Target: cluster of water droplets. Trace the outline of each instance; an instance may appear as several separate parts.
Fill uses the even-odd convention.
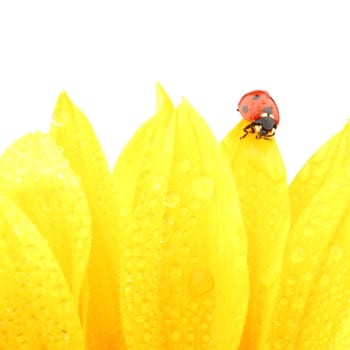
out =
[[[201,222],[206,214],[206,202],[215,195],[215,181],[208,175],[192,175],[198,173],[198,165],[187,159],[181,159],[173,163],[171,174],[151,172],[152,164],[149,157],[144,157],[140,177],[145,181],[135,189],[141,198],[135,206],[121,253],[123,286],[121,292],[121,297],[127,309],[123,311],[127,315],[126,330],[126,343],[130,349],[149,349],[156,346],[172,349],[214,349],[211,334],[216,301],[214,276],[204,263],[205,258],[192,242],[205,239],[206,233],[200,232]]]

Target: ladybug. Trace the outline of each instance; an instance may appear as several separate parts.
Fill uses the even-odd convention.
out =
[[[254,90],[244,95],[239,102],[237,111],[239,111],[243,118],[252,122],[243,129],[244,133],[240,138],[241,139],[245,138],[248,133],[257,133],[256,138],[271,139],[274,135],[280,119],[277,105],[267,91],[259,90]]]

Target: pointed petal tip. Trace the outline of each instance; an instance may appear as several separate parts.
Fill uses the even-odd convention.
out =
[[[172,102],[170,98],[161,84],[157,81],[155,85],[156,89],[156,101],[157,99],[156,106],[156,113],[158,113],[163,110],[166,109],[174,110],[173,109],[174,107]]]
[[[177,109],[178,109],[186,111],[195,111],[194,107],[191,104],[186,98],[187,97],[181,96],[181,102],[178,104]]]
[[[66,90],[62,90],[59,95],[58,99],[60,100],[61,99],[66,99],[70,100],[69,96]]]
[[[57,111],[57,109],[61,109],[68,106],[72,106],[73,103],[68,94],[64,89],[63,91],[61,91],[58,97],[55,108]]]
[[[186,105],[184,106],[188,105],[186,106],[191,106],[190,102],[185,98],[187,97],[181,96],[181,104]]]

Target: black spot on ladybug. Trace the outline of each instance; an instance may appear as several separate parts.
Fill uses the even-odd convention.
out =
[[[254,100],[258,100],[262,97],[259,95],[255,95],[251,98]]]
[[[272,114],[273,112],[272,108],[267,106],[263,108],[263,112],[268,114]]]
[[[246,105],[245,104],[242,108],[242,112],[246,114],[247,112],[248,114],[248,106]]]

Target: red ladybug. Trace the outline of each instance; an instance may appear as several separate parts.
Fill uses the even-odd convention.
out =
[[[245,134],[240,137],[240,140],[247,136],[248,133],[257,133],[256,138],[271,139],[274,135],[280,119],[277,105],[267,91],[259,90],[255,90],[244,95],[239,102],[237,111],[247,120],[252,122],[243,129]]]

